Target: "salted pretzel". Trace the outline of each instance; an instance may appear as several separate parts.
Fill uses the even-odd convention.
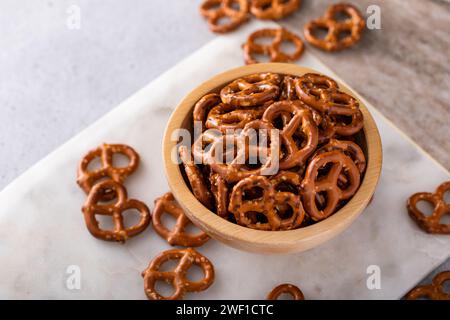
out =
[[[328,51],[338,51],[352,46],[360,40],[365,26],[365,22],[363,17],[359,10],[354,5],[342,3],[330,6],[323,17],[314,20],[308,23],[304,27],[304,33],[306,40],[316,47]],[[327,34],[324,39],[317,38],[314,34],[317,29],[322,29],[327,30]],[[338,21],[336,16],[343,13],[349,17],[343,21]],[[345,33],[349,33],[349,35],[343,38],[340,35]]]
[[[429,233],[438,234],[450,234],[450,224],[442,224],[440,221],[444,215],[450,215],[450,203],[446,203],[444,197],[445,193],[450,190],[450,180],[441,184],[434,193],[416,193],[409,198],[407,204],[407,208],[410,216],[418,225],[422,229]],[[433,213],[429,216],[427,216],[417,207],[417,203],[421,201],[425,201],[433,205],[434,209]]]
[[[300,58],[304,50],[304,44],[300,37],[284,28],[271,29],[265,28],[254,32],[248,37],[247,42],[243,45],[245,64],[253,64],[258,62],[254,57],[255,54],[266,55],[270,57],[270,62],[292,62]],[[281,47],[282,43],[286,43],[289,42],[293,44],[295,48],[294,52],[289,54],[283,51]],[[256,40],[260,38],[271,38],[273,41],[269,44],[258,44]]]
[[[250,176],[237,183],[233,188],[230,198],[229,207],[229,211],[233,213],[238,224],[254,229],[263,230],[287,230],[294,229],[300,226],[304,218],[305,214],[300,198],[296,195],[290,192],[277,192],[269,180],[263,176]],[[281,218],[277,210],[277,205],[285,206],[290,205],[292,212],[291,217]],[[262,189],[262,193],[259,198],[247,200],[245,198],[246,194],[256,188]],[[259,222],[257,214],[264,215],[268,222]]]
[[[197,247],[202,245],[210,239],[208,235],[202,231],[195,234],[186,233],[185,229],[191,222],[185,214],[183,210],[176,202],[172,193],[166,193],[165,195],[155,200],[155,206],[152,217],[153,226],[155,230],[162,238],[166,239],[169,244],[173,246]],[[176,225],[171,231],[162,223],[162,216],[167,213],[176,219]]]
[[[280,99],[285,100],[298,100],[298,99],[295,86],[296,86],[296,77],[294,77],[286,75],[283,79],[283,82],[282,82]]]
[[[330,99],[330,93],[338,90],[339,88],[337,82],[330,78],[324,75],[317,74],[311,73],[306,74],[297,78],[295,84],[296,92],[298,96],[302,101],[308,105],[313,107],[318,110],[322,112],[326,111],[326,105]]]
[[[332,151],[337,150],[342,152],[351,158],[359,170],[360,174],[364,173],[366,166],[366,161],[364,153],[360,147],[355,142],[339,140],[335,139],[331,139],[327,144],[317,150],[314,155],[317,155],[323,153]]]
[[[219,174],[229,183],[236,182],[253,175],[266,175],[273,174],[276,169],[279,162],[280,142],[279,130],[269,123],[261,120],[254,120],[246,125],[239,136],[233,135],[226,135],[221,139],[217,139],[211,144],[210,153],[216,153],[220,150],[224,150],[224,144],[228,146],[235,142],[236,150],[236,155],[230,162],[224,162],[220,157],[208,156],[209,161],[208,163],[213,171]],[[261,142],[255,141],[258,136],[257,130],[263,130],[266,134],[267,144],[263,145]],[[253,161],[257,162],[258,159],[262,164],[255,168],[248,166]]]
[[[205,183],[205,180],[203,174],[193,161],[191,154],[186,146],[179,146],[179,152],[180,158],[184,166],[185,172],[192,189],[194,196],[205,206],[210,209],[212,208],[213,200],[212,195]]]
[[[282,145],[285,149],[286,153],[282,158],[279,164],[280,169],[287,169],[304,164],[309,156],[313,153],[317,146],[318,142],[318,129],[310,112],[302,107],[300,102],[296,101],[280,101],[271,105],[265,112],[262,119],[272,124],[276,118],[286,113],[290,115],[290,121],[281,129],[280,136]],[[304,144],[299,147],[295,138],[294,139],[294,134],[298,134],[299,130],[304,136]]]
[[[210,110],[208,115],[206,123],[206,127],[210,129],[217,129],[225,132],[228,130],[236,130],[244,128],[246,124],[261,117],[266,107],[265,105],[261,107],[243,108],[235,109],[237,108],[226,104],[221,103]]]
[[[156,256],[150,264],[147,269],[142,272],[144,280],[144,290],[149,300],[181,300],[187,292],[198,292],[203,291],[210,287],[214,281],[214,268],[212,263],[205,257],[192,248],[185,249],[176,249],[165,251]],[[156,285],[157,281],[164,281],[172,285],[175,290],[171,296],[165,297],[156,291]],[[200,281],[190,281],[187,277],[187,272],[193,265],[197,265],[203,270],[204,276]],[[160,271],[162,265],[171,260],[179,260],[177,266],[172,271]]]
[[[262,73],[258,74],[255,74],[243,77],[234,81],[223,88],[220,93],[223,103],[231,105],[235,107],[248,107],[261,105],[269,101],[274,100],[279,96],[280,92],[279,85],[281,81],[281,77],[277,74],[269,73]]]
[[[198,121],[199,122],[204,126],[206,121],[207,116],[211,109],[221,103],[220,95],[213,93],[212,94],[208,94],[203,97],[195,104],[193,112],[193,120],[194,122]]]
[[[253,15],[259,19],[268,20],[276,20],[281,19],[291,14],[297,10],[300,6],[302,0],[251,0],[250,11]]]
[[[281,284],[273,289],[269,294],[267,297],[267,300],[276,300],[283,294],[290,294],[293,298],[295,300],[305,300],[304,296],[302,292],[297,286],[290,284]]]
[[[333,214],[340,201],[348,199],[355,194],[360,184],[360,174],[358,169],[352,159],[340,151],[336,151],[325,152],[314,157],[309,164],[306,171],[305,177],[302,183],[302,199],[306,211],[314,221],[319,221],[324,219]],[[326,199],[322,209],[318,207],[316,200],[322,193],[326,193]],[[339,178],[343,173],[347,178],[347,184],[343,190],[339,185]],[[323,176],[319,176],[320,170],[329,166],[330,168]]]
[[[247,0],[204,0],[200,7],[200,13],[207,19],[210,30],[217,33],[226,33],[234,30],[248,20],[249,5]],[[221,19],[228,19],[226,23],[221,23]],[[236,9],[232,6],[236,4],[240,7]]]
[[[128,198],[126,189],[119,183],[112,180],[105,180],[93,186],[82,209],[87,228],[92,235],[99,239],[110,241],[124,242],[128,239],[139,234],[146,229],[150,222],[151,216],[148,207],[140,201]],[[140,214],[140,219],[138,223],[130,227],[126,227],[124,223],[124,212],[133,209],[138,210]],[[114,226],[114,230],[103,230],[96,219],[97,215],[111,216]],[[104,193],[107,190],[114,190],[115,198],[113,203],[102,204]]]
[[[416,300],[422,298],[427,298],[433,300],[450,300],[450,294],[446,292],[443,287],[445,282],[450,281],[450,271],[445,271],[436,275],[433,279],[430,285],[419,286],[413,289],[405,296],[406,300]]]
[[[88,194],[95,183],[96,183],[104,178],[109,178],[119,183],[123,183],[126,178],[134,172],[135,172],[139,164],[139,155],[134,149],[126,145],[120,144],[103,144],[91,151],[83,158],[78,167],[77,180],[78,185]],[[120,154],[125,155],[129,160],[127,167],[115,167],[113,163],[113,156],[116,154]],[[91,171],[88,168],[90,163],[97,158],[100,158],[101,162],[101,168]],[[115,196],[111,190],[104,189],[103,192],[102,200],[112,200]]]
[[[228,207],[229,189],[226,180],[220,175],[216,173],[210,173],[210,179],[211,191],[215,198],[216,210],[217,215],[223,218],[228,218]]]

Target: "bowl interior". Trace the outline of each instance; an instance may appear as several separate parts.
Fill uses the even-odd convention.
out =
[[[367,160],[367,167],[360,186],[356,194],[338,211],[328,218],[324,220],[303,228],[286,231],[263,231],[247,228],[230,222],[220,217],[205,207],[194,197],[189,188],[187,179],[181,166],[172,161],[170,157],[179,140],[173,138],[173,131],[179,128],[187,129],[193,132],[192,117],[192,111],[195,104],[200,98],[209,93],[218,92],[228,83],[242,76],[262,72],[270,72],[300,76],[306,73],[320,73],[316,71],[290,64],[275,64],[271,63],[246,66],[228,71],[209,80],[190,93],[178,106],[173,113],[166,128],[163,145],[163,153],[166,173],[169,185],[175,197],[183,208],[190,219],[199,227],[213,237],[231,246],[249,251],[264,252],[285,252],[302,251],[313,247],[327,240],[344,230],[362,211],[367,205],[373,195],[380,174],[381,164],[381,142],[374,120],[357,94],[338,82],[341,90],[350,94],[358,99],[364,116],[364,130],[360,131],[356,137],[357,143],[361,146]]]

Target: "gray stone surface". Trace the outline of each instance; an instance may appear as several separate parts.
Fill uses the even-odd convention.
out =
[[[0,117],[1,121],[0,132],[0,190],[21,173],[71,137],[187,55],[214,37],[207,29],[204,22],[197,13],[199,0],[136,0],[130,1],[114,0],[104,1],[74,0],[70,1],[62,0],[3,0],[0,4],[0,48]],[[434,9],[435,18],[421,15],[421,19],[429,18],[444,23],[449,19],[450,9],[440,1],[429,1],[430,8],[421,1],[412,1],[421,8]],[[81,10],[81,30],[72,30],[67,27],[68,9],[72,5],[77,5]],[[442,161],[448,167],[448,151],[441,142],[425,148]],[[359,75],[343,74],[346,64],[331,66],[358,90]],[[412,134],[417,121],[400,121],[401,127]],[[373,102],[377,102],[376,96],[362,88],[361,92]],[[441,108],[448,119],[448,101],[444,101]],[[396,113],[390,112],[390,117],[395,123]],[[441,269],[450,269],[450,262],[448,261]],[[448,48],[448,34],[443,46]],[[444,59],[441,67],[448,68]],[[293,26],[292,18],[286,24]],[[444,30],[436,30],[441,36]],[[443,56],[448,58],[448,54],[440,52]],[[447,132],[437,128],[436,132]],[[400,87],[403,81],[397,80]],[[415,14],[412,8],[409,14]],[[418,90],[422,87],[413,86]]]

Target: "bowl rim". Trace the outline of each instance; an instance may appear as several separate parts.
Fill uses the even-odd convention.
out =
[[[178,141],[171,138],[174,131],[181,127],[186,118],[191,113],[195,103],[203,96],[236,79],[251,74],[268,72],[298,76],[308,73],[322,73],[312,69],[292,64],[278,63],[264,63],[244,66],[232,69],[217,75],[204,82],[189,93],[178,105],[173,112],[166,126],[162,143],[164,168],[167,180],[172,193],[193,223],[213,237],[231,246],[250,251],[281,252],[306,250],[330,239],[340,233],[354,221],[368,205],[374,193],[381,174],[382,156],[382,148],[380,135],[374,119],[358,94],[349,88],[338,79],[340,90],[351,94],[357,99],[364,117],[364,131],[367,148],[367,167],[364,177],[358,190],[345,206],[326,219],[306,227],[287,231],[267,231],[257,230],[238,225],[221,218],[201,204],[194,196],[185,182],[178,164],[171,161],[172,153]]]

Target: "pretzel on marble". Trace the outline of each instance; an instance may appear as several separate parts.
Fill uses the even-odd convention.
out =
[[[118,183],[122,184],[126,178],[134,172],[135,172],[139,164],[139,155],[134,149],[126,145],[120,144],[103,144],[101,145],[84,156],[78,167],[77,180],[78,185],[88,194],[96,183],[105,178],[109,178]],[[125,155],[129,160],[127,167],[115,167],[113,161],[113,156],[116,154],[120,154]],[[88,168],[90,163],[97,158],[99,158],[101,162],[101,168],[91,171]],[[102,196],[102,200],[110,200],[114,199],[115,195],[111,190],[103,189],[104,195]]]
[[[259,74],[255,74],[243,77],[234,81],[223,88],[220,93],[223,103],[231,105],[235,107],[248,107],[261,105],[267,102],[278,98],[280,91],[279,85],[281,81],[281,77],[277,74],[269,73],[261,73]]]
[[[247,108],[241,108],[237,109],[230,105],[221,103],[210,110],[208,115],[206,123],[206,127],[210,129],[217,129],[225,132],[228,130],[234,130],[243,129],[246,124],[261,117],[265,110],[266,106]]]
[[[213,171],[219,174],[229,183],[233,183],[253,175],[266,175],[273,174],[279,165],[280,141],[280,137],[279,130],[269,123],[261,120],[254,120],[246,125],[239,135],[225,135],[222,139],[218,139],[213,142],[209,151],[210,154],[217,154],[218,151],[224,149],[224,143],[228,146],[233,142],[236,147],[236,156],[230,161],[225,161],[216,156],[208,156],[209,161],[208,163]],[[258,140],[258,130],[263,130],[259,134],[259,138],[265,137],[267,141],[266,146]],[[255,164],[258,159],[262,164],[255,168],[249,167],[248,164]],[[228,153],[233,152],[233,149],[226,148]]]
[[[256,18],[266,20],[278,20],[283,18],[291,14],[297,10],[300,6],[302,0],[251,0],[250,11]]]
[[[214,268],[212,263],[205,257],[192,248],[185,249],[174,249],[163,252],[156,256],[150,264],[147,269],[142,272],[144,280],[144,290],[149,300],[181,300],[187,292],[198,292],[203,291],[210,287],[214,281]],[[156,285],[157,281],[164,281],[172,285],[175,290],[171,296],[165,297],[156,291]],[[203,279],[196,281],[190,281],[187,277],[187,271],[194,265],[199,266],[203,271],[204,275]],[[162,265],[171,260],[179,260],[177,266],[172,271],[160,271]]]
[[[193,120],[194,122],[198,121],[199,122],[204,126],[207,118],[207,116],[211,109],[215,107],[221,103],[220,95],[213,93],[212,94],[208,94],[204,96],[195,104],[193,112]]]
[[[184,166],[185,172],[193,192],[194,196],[205,206],[210,209],[212,208],[213,204],[213,198],[211,193],[206,184],[202,173],[196,165],[193,160],[191,154],[186,146],[179,146],[179,152],[180,158]]]
[[[270,62],[292,62],[300,58],[304,50],[304,44],[300,37],[284,28],[271,29],[265,28],[254,32],[248,37],[247,41],[243,46],[245,64],[254,64],[259,62],[254,57],[255,54],[266,55],[270,57]],[[293,44],[295,48],[295,52],[289,53],[283,52],[281,45],[287,42],[289,42]],[[257,43],[257,38],[271,38],[272,42],[269,44],[261,44]]]
[[[229,211],[233,213],[238,224],[254,229],[261,230],[289,230],[294,229],[300,226],[305,216],[305,212],[301,202],[300,197],[290,192],[277,192],[269,180],[263,176],[250,176],[237,183],[233,188],[230,198],[229,207]],[[280,217],[277,208],[278,205],[283,206],[287,205],[291,207],[292,212],[291,216],[284,219]],[[259,198],[247,200],[245,198],[246,193],[256,188],[262,189],[262,193]],[[267,222],[258,221],[258,214],[265,216]]]
[[[413,289],[405,296],[406,300],[416,300],[422,298],[427,298],[433,300],[450,300],[450,294],[446,292],[443,287],[444,283],[450,280],[450,271],[445,271],[436,275],[433,279],[430,285],[419,286]]]
[[[441,184],[434,193],[417,193],[413,195],[408,199],[407,206],[408,212],[411,218],[417,223],[420,228],[429,233],[436,234],[450,234],[450,224],[442,224],[440,221],[444,215],[450,215],[450,203],[446,203],[444,197],[445,193],[450,190],[450,180]],[[433,205],[434,209],[432,215],[427,216],[417,207],[417,203],[421,201],[425,201]]]
[[[289,114],[290,118],[289,122],[281,128],[280,137],[285,150],[285,154],[282,158],[279,164],[280,169],[287,169],[304,164],[309,156],[313,153],[317,146],[318,142],[318,129],[310,112],[302,107],[300,102],[296,101],[279,101],[267,108],[262,118],[265,121],[272,123],[276,119],[283,114]],[[297,143],[298,138],[294,138],[294,134],[298,134],[300,131],[305,138],[303,145],[299,147]]]
[[[306,40],[317,48],[327,51],[336,51],[345,49],[351,47],[360,40],[365,26],[365,22],[363,17],[359,10],[354,5],[341,3],[329,7],[324,16],[307,23],[304,27],[304,33]],[[324,39],[317,38],[314,34],[317,29],[322,29],[327,30],[327,34]],[[346,14],[349,18],[343,21],[338,21],[335,16],[339,14]],[[343,38],[340,35],[344,33],[349,33],[349,35]]]
[[[328,217],[333,214],[340,201],[348,199],[355,194],[360,185],[360,174],[358,169],[352,159],[340,151],[335,150],[317,155],[312,159],[307,168],[305,177],[302,183],[302,200],[306,211],[314,221],[319,221]],[[343,174],[347,179],[347,183],[344,189],[340,188],[339,177]],[[326,173],[319,177],[319,170],[328,167],[330,167]],[[319,208],[315,199],[321,199],[319,203],[323,202],[323,208]],[[325,201],[321,197],[321,193],[326,193]]]
[[[204,0],[200,7],[200,14],[207,19],[210,30],[216,33],[226,33],[234,30],[248,20],[249,5],[247,0]],[[222,24],[221,20],[225,18],[229,19],[227,22]],[[240,7],[237,9],[233,8],[234,3]]]
[[[292,296],[294,300],[305,300],[304,296],[302,292],[297,286],[290,284],[281,284],[273,289],[267,296],[267,300],[276,300],[283,294],[288,294]]]
[[[108,241],[124,242],[128,239],[139,234],[146,229],[150,222],[151,216],[148,207],[140,201],[128,198],[126,189],[118,182],[111,180],[105,180],[93,186],[82,209],[87,227],[90,233],[96,238]],[[138,210],[140,214],[140,219],[138,223],[130,227],[126,227],[124,223],[124,212],[133,209]],[[97,215],[111,216],[114,226],[114,230],[108,230],[102,229],[96,218]],[[115,197],[114,203],[102,204],[104,193],[107,190],[113,190]]]
[[[155,206],[152,217],[153,226],[155,230],[162,238],[166,239],[169,244],[173,246],[197,247],[202,245],[210,239],[208,235],[202,231],[195,234],[186,233],[185,230],[188,225],[192,223],[185,214],[183,210],[176,202],[172,193],[166,193],[165,195],[155,200]],[[177,220],[174,228],[170,230],[162,223],[162,216],[167,213]]]
[[[216,209],[216,214],[223,218],[228,218],[229,213],[228,212],[228,205],[229,191],[227,183],[225,179],[220,175],[216,173],[211,172],[210,179],[211,191],[215,199]]]

